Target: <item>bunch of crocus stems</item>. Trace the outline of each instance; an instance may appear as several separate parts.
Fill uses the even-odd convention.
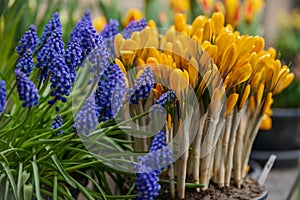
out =
[[[175,91],[178,102],[167,113],[166,123],[167,141],[171,142],[175,135],[178,135],[177,145],[170,145],[173,152],[182,152],[177,160],[169,169],[171,195],[175,198],[175,188],[180,199],[185,197],[185,185],[187,176],[192,175],[194,183],[204,184],[204,189],[208,188],[210,181],[214,181],[221,187],[230,186],[230,179],[233,178],[236,185],[240,188],[247,173],[246,169],[253,142],[258,131],[261,126],[268,126],[270,122],[272,95],[280,92],[290,84],[294,77],[286,65],[282,65],[276,57],[276,51],[272,48],[265,50],[263,37],[242,35],[229,25],[224,25],[224,15],[220,13],[213,13],[211,19],[200,15],[190,24],[186,24],[186,17],[183,13],[176,15],[173,25],[166,30],[165,34],[160,34],[153,21],[149,21],[147,27],[139,32],[134,32],[130,38],[124,39],[121,34],[116,35],[114,42],[114,47],[117,58],[115,62],[126,72],[134,68],[137,72],[149,66],[155,75],[156,83],[153,91],[155,100],[170,89]],[[190,109],[188,103],[191,93],[196,95],[197,105]],[[174,179],[178,182],[176,188]]]

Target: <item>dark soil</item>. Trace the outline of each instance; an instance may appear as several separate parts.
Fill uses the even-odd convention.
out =
[[[186,190],[186,194],[185,199],[190,200],[245,200],[253,200],[260,199],[259,197],[266,192],[266,188],[263,186],[258,185],[258,184],[255,180],[248,178],[244,181],[244,183],[241,189],[239,189],[233,185],[229,187],[219,188],[216,184],[212,183],[208,189],[204,191],[198,192],[194,189],[187,188]],[[161,193],[157,198],[157,200],[164,200],[171,199],[170,194],[168,191],[167,185],[162,185]],[[179,198],[176,198],[176,200],[179,200]]]

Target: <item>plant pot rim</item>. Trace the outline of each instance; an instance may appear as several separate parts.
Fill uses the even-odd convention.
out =
[[[296,108],[273,108],[273,115],[271,116],[276,117],[297,117],[299,116],[300,118],[300,107]]]

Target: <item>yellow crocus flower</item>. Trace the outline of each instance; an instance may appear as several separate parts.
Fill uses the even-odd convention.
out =
[[[93,19],[93,25],[96,30],[98,33],[102,31],[106,25],[107,23],[107,21],[105,17],[103,16],[99,16]]]
[[[262,0],[245,0],[243,4],[243,12],[246,23],[251,23],[257,15],[260,10],[263,9],[264,3],[264,1]]]
[[[130,9],[126,12],[124,19],[123,17],[123,21],[122,24],[125,28],[129,23],[129,22],[134,21],[132,20],[137,21],[141,19],[142,19],[143,15],[142,14],[139,10],[135,8],[132,8]]]

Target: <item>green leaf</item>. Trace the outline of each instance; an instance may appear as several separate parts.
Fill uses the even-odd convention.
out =
[[[53,197],[52,195],[53,200],[56,200],[57,199],[57,195],[58,185],[57,177],[55,174],[54,179],[53,183],[54,181],[53,185]]]
[[[23,192],[23,194],[24,200],[32,200],[33,194],[33,188],[32,184],[30,184],[26,185],[28,184],[24,185]]]
[[[42,200],[43,199],[41,195],[40,188],[39,174],[38,167],[35,161],[30,162],[32,163],[33,172],[35,187],[36,196],[38,200]]]
[[[20,161],[19,165],[18,178],[17,185],[17,189],[18,199],[20,199],[21,189],[22,181],[22,177],[23,165]]]
[[[10,169],[5,162],[1,161],[2,168],[3,168],[6,174],[12,188],[15,199],[18,199],[17,187]]]

